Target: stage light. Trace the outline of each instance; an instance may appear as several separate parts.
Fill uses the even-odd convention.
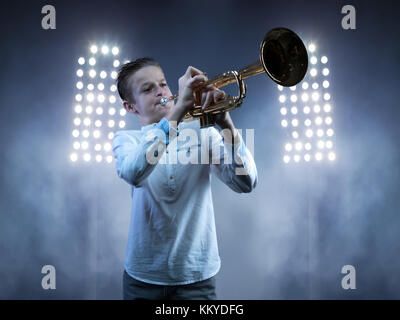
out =
[[[324,135],[324,131],[322,129],[318,129],[317,131],[317,135],[318,137],[322,137]]]
[[[317,57],[313,56],[310,58],[310,60],[311,64],[315,65],[316,64],[318,60]]]
[[[109,152],[111,149],[111,144],[107,142],[108,143],[105,143],[103,147],[105,151]]]
[[[92,45],[90,49],[91,53],[96,54],[98,50],[98,47],[96,45]]]
[[[295,91],[296,90],[296,86],[292,86],[288,88],[292,91]]]
[[[109,102],[112,104],[114,104],[116,101],[116,97],[113,95],[112,94],[109,98]]]
[[[331,105],[329,104],[325,104],[324,106],[324,110],[327,114],[328,113],[331,111]]]
[[[281,122],[282,127],[287,127],[288,125],[288,124],[287,120],[283,119]]]
[[[92,68],[89,72],[89,76],[92,78],[94,78],[96,75],[96,71],[93,69]]]
[[[295,147],[297,151],[301,151],[303,147],[302,143],[300,142],[296,142]]]
[[[316,105],[315,104],[313,109],[315,113],[319,113],[321,111],[321,107],[317,104]]]
[[[309,99],[309,97],[307,93],[303,93],[301,97],[301,98],[303,102],[307,102]]]
[[[282,115],[286,115],[287,113],[287,109],[284,107],[283,106],[280,110],[280,112]]]
[[[286,101],[286,96],[282,95],[279,96],[279,100],[282,104],[283,103]]]
[[[324,65],[325,64],[328,62],[328,58],[325,56],[324,55],[321,59],[321,61]]]
[[[294,116],[295,115],[298,113],[298,110],[296,106],[292,106],[291,108],[291,112]]]
[[[109,156],[106,157],[106,159],[107,163],[111,163],[113,159],[113,157],[109,155]]]
[[[336,158],[336,157],[335,153],[331,152],[328,154],[328,158],[330,161],[334,161]]]
[[[283,157],[283,161],[286,163],[289,163],[290,161],[290,156],[286,155]]]
[[[311,160],[311,156],[309,154],[305,154],[304,156],[304,160],[307,162],[309,162]]]
[[[105,45],[103,45],[101,49],[101,52],[105,55],[107,55],[109,52],[109,47]]]
[[[329,128],[331,129],[328,129],[326,133],[328,137],[329,136],[330,137],[334,135],[334,133],[333,129]]]
[[[322,71],[322,73],[324,76],[328,76],[329,74],[329,69],[328,68],[324,68]]]
[[[309,114],[311,110],[309,106],[305,106],[303,109],[304,114]]]
[[[299,123],[297,119],[292,119],[291,123],[293,127],[297,127]]]
[[[333,144],[332,141],[328,140],[325,145],[327,149],[332,149],[333,148]]]
[[[330,117],[326,117],[325,120],[326,125],[331,125],[332,123],[332,118]]]
[[[313,92],[312,95],[312,100],[315,102],[319,100],[319,96],[320,97],[318,92]]]
[[[285,149],[288,153],[289,152],[292,150],[292,145],[290,143],[286,143],[288,144],[285,144]]]
[[[83,121],[84,125],[86,126],[90,126],[91,122],[90,118],[85,118]]]
[[[312,138],[313,135],[313,131],[311,129],[307,129],[306,131],[306,135],[308,138]]]
[[[70,155],[70,159],[72,162],[76,162],[78,159],[78,157],[76,153],[71,153]]]
[[[305,146],[305,150],[310,151],[312,148],[311,143],[306,143]]]
[[[91,155],[89,153],[85,153],[83,157],[84,161],[89,162],[91,159]]]
[[[74,109],[77,114],[80,114],[82,111],[82,106],[79,104],[77,104]]]
[[[103,103],[105,100],[105,98],[103,94],[99,94],[97,97],[98,102]]]
[[[325,146],[324,141],[320,140],[317,142],[317,146],[319,149],[323,149]]]
[[[90,115],[93,111],[93,107],[89,105],[85,108],[86,113]]]
[[[82,131],[82,135],[84,138],[88,138],[89,136],[89,131],[85,129],[85,130]]]
[[[81,148],[84,150],[87,150],[89,146],[88,142],[87,141],[83,141],[81,144]]]
[[[316,48],[315,44],[311,43],[308,48],[308,49],[311,53],[315,52]]]
[[[112,50],[112,54],[114,55],[118,55],[119,54],[119,50],[118,47],[113,47]]]
[[[330,84],[329,85],[329,81],[325,80],[323,82],[323,86],[324,88],[328,88]]]
[[[305,126],[309,127],[309,125],[310,127],[312,123],[310,119],[306,119],[304,122]]]
[[[317,90],[319,87],[318,83],[314,82],[312,85],[312,88],[315,90]]]
[[[321,161],[323,157],[322,153],[318,152],[315,154],[315,158],[317,161]]]
[[[283,91],[283,86],[279,85],[277,85],[277,87],[279,91]]]
[[[100,134],[101,135],[99,130],[94,130],[93,133],[93,137],[96,139],[100,138]]]
[[[317,117],[315,120],[315,124],[318,126],[320,126],[321,125],[323,121],[321,117]]]
[[[89,93],[86,97],[87,101],[89,102],[93,102],[94,98],[94,94],[93,93]]]
[[[310,75],[313,77],[316,77],[318,73],[316,68],[312,68],[310,71]]]
[[[324,95],[324,99],[325,101],[329,101],[331,97],[329,93],[325,93]]]
[[[291,102],[295,103],[296,101],[297,103],[297,95],[293,94],[293,96],[292,94],[290,98]]]
[[[294,160],[297,164],[300,160],[300,156],[296,154],[294,157]]]
[[[299,135],[297,131],[293,131],[292,133],[292,137],[295,139],[298,139],[299,137]]]
[[[303,82],[302,87],[305,91],[306,90],[309,88],[309,84],[307,82]]]
[[[126,124],[121,118],[127,114],[124,108],[118,109],[110,107],[119,101],[115,93],[119,90],[114,81],[118,75],[115,69],[119,67],[124,60],[119,58],[120,51],[117,46],[109,47],[105,44],[98,47],[93,43],[89,47],[89,56],[82,55],[77,57],[78,66],[76,73],[77,77],[73,88],[75,91],[73,94],[74,99],[72,123],[74,127],[71,131],[74,139],[71,144],[72,150],[68,155],[70,159],[73,151],[76,159],[82,159],[89,162],[91,158],[97,160],[92,163],[103,161],[107,159],[110,164],[113,159],[112,155],[108,158],[106,152],[110,152],[114,135],[114,130],[121,128],[125,128]],[[104,140],[101,144],[97,142],[106,136],[109,143],[103,146]],[[101,58],[96,54],[102,53]],[[86,112],[82,118],[82,112]],[[94,114],[95,118],[90,117]]]

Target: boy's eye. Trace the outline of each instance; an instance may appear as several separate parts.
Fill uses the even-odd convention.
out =
[[[166,83],[162,83],[161,86],[164,87],[168,85]]]

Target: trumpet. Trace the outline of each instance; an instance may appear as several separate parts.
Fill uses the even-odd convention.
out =
[[[232,83],[236,83],[238,87],[238,96],[229,96],[225,99],[202,110],[201,106],[193,106],[184,117],[183,121],[191,121],[199,119],[201,128],[207,127],[215,125],[215,115],[224,112],[232,110],[239,107],[246,96],[247,87],[243,80],[250,77],[258,74],[265,73],[276,83],[282,86],[288,87],[293,86],[302,81],[308,69],[308,55],[304,44],[297,34],[286,28],[274,28],[265,35],[260,47],[259,60],[237,71],[233,70],[227,71],[214,77],[206,82],[203,86],[214,85],[217,89]],[[160,105],[166,105],[169,101],[177,99],[177,94],[168,98],[164,97],[160,100]]]

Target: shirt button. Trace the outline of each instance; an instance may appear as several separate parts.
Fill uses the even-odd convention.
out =
[[[173,178],[172,174],[170,177],[171,181]]]

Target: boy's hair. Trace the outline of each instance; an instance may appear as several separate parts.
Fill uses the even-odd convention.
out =
[[[130,77],[139,70],[144,67],[151,66],[156,66],[161,68],[159,62],[154,59],[150,57],[144,57],[137,59],[134,61],[123,64],[119,71],[117,81],[117,86],[119,94],[122,100],[130,101],[131,93],[130,95],[129,81]]]

